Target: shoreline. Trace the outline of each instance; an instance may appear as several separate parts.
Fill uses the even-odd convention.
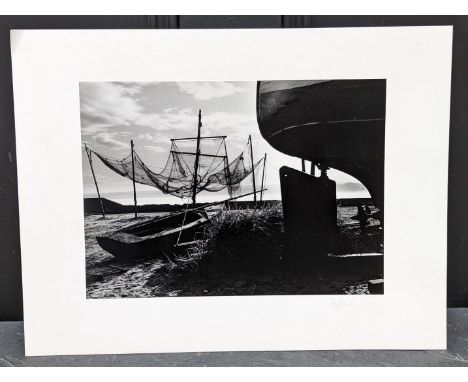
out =
[[[164,213],[177,212],[185,209],[187,204],[144,204],[137,206],[137,213]],[[115,214],[134,213],[135,209],[134,205],[124,205],[110,200],[106,198],[102,198],[105,213],[111,215]],[[84,198],[84,210],[85,216],[92,215],[101,215],[102,213],[98,198]],[[342,198],[337,200],[337,205],[340,206],[372,205],[372,198]],[[232,209],[249,209],[254,208],[254,202],[249,200],[247,201],[234,201],[224,204]],[[257,200],[256,207],[259,208],[267,207],[281,202],[281,200],[264,200],[261,202]],[[195,206],[199,207],[210,203],[196,203]]]

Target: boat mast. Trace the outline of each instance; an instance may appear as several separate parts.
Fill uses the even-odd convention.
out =
[[[256,191],[255,176],[255,172],[253,158],[253,151],[251,135],[249,135],[250,149],[251,162],[252,170],[252,175],[254,198],[254,202],[255,204],[257,200],[256,195]]]
[[[263,167],[261,183],[260,198],[260,202],[262,202],[263,198],[264,178],[265,180],[265,169],[267,154],[265,153],[263,161]]]
[[[197,143],[195,160],[194,169],[193,185],[192,196],[192,203],[194,206],[196,202],[196,198],[198,178],[199,157],[200,153],[200,136],[202,123],[201,122],[201,110],[199,110],[198,119],[198,124]]]
[[[85,148],[91,169],[95,185],[97,192],[98,197],[100,204],[101,210],[103,217],[104,219],[105,217],[105,212],[99,190],[93,167],[92,164],[92,160],[91,156],[92,154],[90,150],[88,149],[86,144],[85,143]]]
[[[137,218],[137,200],[136,193],[135,176],[134,157],[134,144],[132,139],[131,142],[131,147],[132,165],[132,179],[133,183],[134,201],[134,208],[135,218]]]

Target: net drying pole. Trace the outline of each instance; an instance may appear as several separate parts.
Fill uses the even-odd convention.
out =
[[[192,196],[192,203],[195,207],[196,199],[197,188],[198,174],[199,158],[200,150],[200,136],[202,123],[201,122],[201,110],[199,110],[198,119],[198,124],[197,143],[195,160],[194,169],[193,185]]]
[[[310,175],[315,176],[315,164],[312,160],[311,163]]]
[[[249,135],[250,151],[251,162],[252,170],[253,191],[254,199],[254,204],[255,204],[257,200],[256,196],[256,192],[255,175],[255,171],[253,159],[253,151],[251,135]]]
[[[187,209],[186,207],[185,211],[181,227],[180,228],[179,234],[177,239],[176,246],[178,246],[182,233],[182,229],[185,224],[186,217],[188,208],[188,202],[187,204]]]
[[[85,150],[87,154],[93,177],[95,185],[97,192],[98,198],[100,203],[101,211],[104,219],[105,217],[105,212],[101,197],[100,198],[100,194],[97,182],[92,164],[92,160],[91,156],[92,154],[90,150],[88,150],[86,143],[85,145]]]
[[[134,201],[134,208],[135,218],[137,218],[137,200],[136,193],[135,176],[134,157],[134,144],[132,139],[131,142],[131,147],[132,165],[132,179],[133,183]]]
[[[229,183],[230,184],[227,187],[230,198],[232,195],[232,189],[230,185],[231,181],[231,175],[229,165],[228,155],[227,151],[226,140],[227,139],[223,138],[223,141],[225,153],[225,165],[226,173],[225,175]]]
[[[260,198],[260,202],[262,202],[263,198],[263,191],[265,175],[265,168],[267,156],[267,154],[265,153],[263,161],[263,168],[262,172],[261,187]]]

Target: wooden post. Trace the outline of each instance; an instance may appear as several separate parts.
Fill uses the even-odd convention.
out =
[[[312,160],[311,164],[310,175],[315,176],[315,164]]]
[[[231,175],[229,165],[228,155],[227,150],[225,138],[223,138],[223,140],[225,151],[225,161],[226,165],[225,165],[227,181],[226,183],[227,183],[228,192],[230,197],[232,196],[231,193],[230,183],[231,179]]]
[[[195,160],[194,169],[193,185],[192,194],[192,203],[195,207],[196,201],[196,197],[198,182],[198,171],[199,163],[200,147],[200,143],[201,125],[202,127],[201,118],[201,110],[199,110],[198,119],[198,124],[197,143]]]
[[[253,151],[251,135],[249,135],[250,148],[250,152],[252,171],[253,190],[254,199],[254,203],[256,203],[257,200],[256,195],[256,191],[255,176],[255,172],[253,158]]]
[[[260,202],[262,202],[263,198],[264,178],[265,180],[265,169],[267,154],[265,153],[263,161],[263,167],[262,176],[261,185],[260,198]]]
[[[131,142],[131,147],[132,165],[132,179],[133,183],[134,201],[134,208],[135,218],[137,218],[137,200],[136,193],[135,176],[134,157],[134,144],[132,139]]]
[[[87,154],[93,177],[95,185],[97,192],[98,198],[100,203],[101,211],[104,219],[105,217],[105,212],[99,190],[93,167],[92,164],[91,151],[88,149],[86,143],[85,146],[85,150]]]

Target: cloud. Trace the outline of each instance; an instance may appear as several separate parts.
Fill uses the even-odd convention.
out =
[[[129,149],[129,143],[120,141],[115,138],[120,134],[116,133],[105,132],[101,132],[94,135],[93,138],[96,143],[100,145],[104,145],[107,147],[112,147],[118,149],[122,149],[124,148]]]
[[[136,138],[136,139],[147,140],[153,141],[154,139],[154,138],[151,134],[147,133],[143,134],[139,134]]]
[[[211,82],[200,81],[196,82],[177,82],[177,87],[178,85],[180,91],[193,96],[196,100],[200,100],[204,101],[213,99],[214,98],[226,97],[231,95],[245,91],[244,89],[231,83],[227,82],[217,81],[219,82]]]
[[[168,154],[168,149],[163,147],[155,146],[144,145],[143,148],[144,148],[149,151],[153,153],[158,153],[156,154],[163,153]]]
[[[165,153],[169,152],[167,147],[163,148],[159,146],[161,145],[166,146],[168,145],[168,140],[164,138],[160,139],[148,133],[143,133],[145,134],[139,134],[136,138],[136,145],[140,145],[141,147],[145,148],[154,153]]]
[[[163,153],[163,147],[167,151],[168,139],[189,136],[196,136],[198,120],[198,109],[191,107],[166,107],[157,112],[150,112],[140,102],[148,96],[143,90],[149,83],[96,82],[98,83],[80,83],[81,120],[83,141],[89,141],[93,144],[114,149],[128,149],[129,139],[137,139],[136,144],[144,150],[154,153]],[[242,113],[222,111],[203,113],[202,118],[203,126],[201,135],[228,135],[229,145],[234,145],[240,150],[244,145],[250,130],[258,131],[255,110],[251,112]],[[193,94],[194,97],[221,97],[245,90],[229,82],[179,82],[178,86]],[[206,146],[212,142],[206,141]]]
[[[132,83],[126,84],[121,83],[99,82],[95,83],[80,83],[80,114],[83,134],[93,134],[99,131],[103,131],[108,127],[119,125],[124,126],[130,126],[143,115],[143,107],[136,101],[135,96],[140,90],[141,87]]]
[[[226,112],[214,112],[202,114],[202,136],[210,136],[227,135],[229,142],[242,148],[246,141],[249,133],[253,130],[258,132],[256,118],[256,114]],[[196,136],[198,119],[196,111],[186,108],[151,116],[156,132],[153,136],[153,142],[158,136],[158,132],[164,132],[165,136],[169,132],[175,132],[170,136],[175,138],[183,136]],[[203,145],[217,145],[216,141],[205,141]],[[146,134],[140,138],[149,138],[150,134]],[[257,136],[260,137],[259,131]],[[257,134],[253,133],[253,137]]]
[[[198,123],[198,117],[196,112],[189,108],[184,108],[180,109],[172,108],[170,110],[166,110],[161,113],[150,113],[143,116],[135,122],[138,124],[144,126],[151,126],[155,131],[178,130],[184,130],[191,131],[192,127],[195,131]]]
[[[160,82],[111,82],[111,83],[124,89],[124,92],[130,95],[135,95],[141,92],[143,88],[147,87],[148,86],[157,84]]]
[[[205,115],[203,121],[203,126],[204,130],[209,132],[210,135],[227,135],[231,139],[246,138],[248,134],[252,129],[256,130],[257,123],[255,114],[224,112],[214,112]]]
[[[111,132],[116,128],[122,129],[127,128],[135,129],[139,127],[148,127],[157,130],[176,130],[187,129],[192,125],[197,127],[197,114],[189,108],[179,108],[173,107],[164,109],[161,113],[147,112],[139,102],[141,89],[146,85],[131,83],[103,83],[80,83],[80,113],[83,136],[92,136],[99,133]]]

